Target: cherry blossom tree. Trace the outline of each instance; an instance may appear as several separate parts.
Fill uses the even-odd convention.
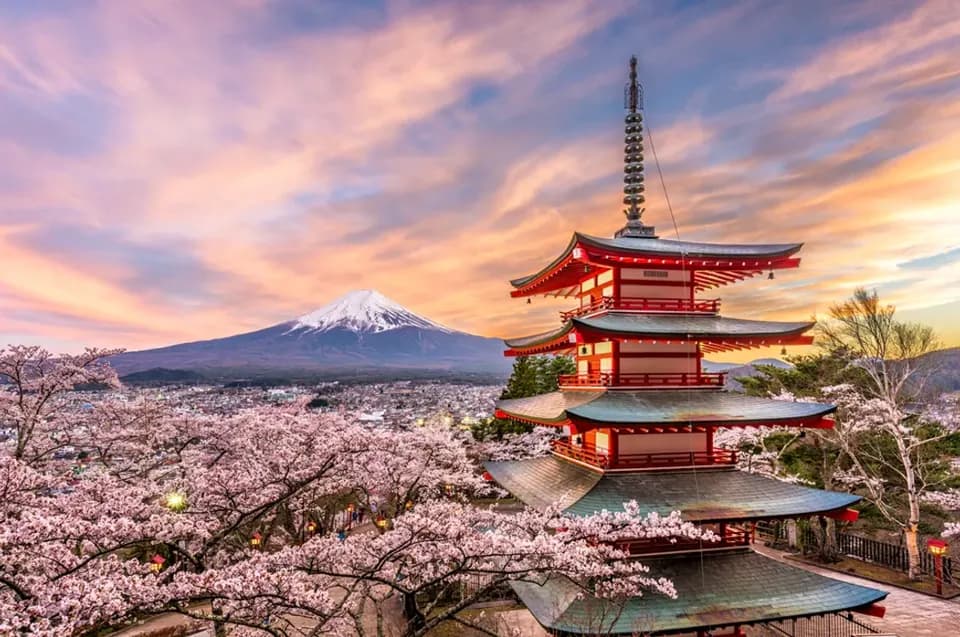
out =
[[[909,577],[920,577],[920,553],[918,533],[922,495],[929,487],[931,464],[922,459],[932,443],[948,435],[949,430],[930,431],[926,420],[919,416],[929,398],[926,392],[926,381],[932,371],[927,354],[936,349],[938,343],[930,327],[896,320],[894,306],[881,304],[877,293],[858,288],[851,299],[832,307],[829,320],[820,325],[823,346],[863,372],[864,383],[837,388],[833,396],[850,421],[869,428],[875,435],[866,439],[874,442],[890,440],[892,453],[879,445],[845,449],[852,462],[848,477],[866,489],[869,498],[886,518],[903,529],[906,538],[909,560]],[[890,500],[889,480],[879,474],[878,468],[893,473],[902,485],[897,491],[906,499],[906,513],[902,515]]]
[[[334,414],[317,414],[298,404],[250,409],[227,417],[191,414],[170,405],[104,396],[90,409],[80,409],[65,393],[74,381],[110,380],[110,372],[73,372],[56,367],[88,368],[74,360],[42,354],[44,383],[23,391],[25,405],[44,390],[50,398],[24,411],[8,400],[5,413],[20,414],[27,442],[12,437],[0,455],[0,632],[78,636],[156,613],[174,611],[186,617],[213,622],[217,635],[232,635],[385,634],[399,626],[405,635],[421,635],[443,622],[472,623],[464,609],[508,582],[549,573],[566,575],[597,595],[674,594],[669,584],[613,547],[622,540],[652,537],[700,537],[700,531],[677,516],[640,518],[634,506],[623,513],[572,519],[555,511],[510,513],[477,506],[470,499],[489,490],[458,433],[436,429],[402,430],[365,426]],[[70,454],[48,453],[54,444]],[[355,520],[350,509],[368,514]]]
[[[82,385],[99,385],[117,388],[119,382],[115,373],[104,359],[123,350],[87,349],[82,354],[54,356],[45,349],[35,346],[10,346],[0,350],[0,379],[4,384],[0,389],[0,420],[4,426],[13,430],[16,443],[13,452],[15,457],[29,462],[43,460],[68,444],[73,431],[58,424],[48,427],[53,415],[63,413],[63,401],[70,390]]]

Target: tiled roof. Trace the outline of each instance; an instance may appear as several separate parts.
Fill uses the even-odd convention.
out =
[[[589,330],[634,337],[687,339],[694,338],[771,338],[801,334],[813,327],[814,322],[781,322],[740,319],[706,315],[635,314],[619,312],[611,312],[597,316],[584,318],[576,318],[566,322],[557,329],[527,336],[505,339],[505,344],[511,348],[522,348],[549,342],[564,336],[574,329]]]
[[[499,401],[497,406],[501,411],[524,419],[545,422],[560,422],[569,415],[592,421],[614,424],[710,424],[790,421],[825,415],[835,411],[835,406],[821,403],[782,401],[748,396],[740,393],[704,389],[700,390],[638,391],[558,391],[532,397]]]
[[[781,244],[720,244],[670,240],[648,237],[638,238],[622,237],[610,239],[575,233],[565,250],[551,263],[536,273],[510,281],[513,287],[520,287],[534,280],[559,264],[570,254],[578,242],[614,252],[635,255],[648,255],[658,257],[669,257],[735,259],[741,258],[746,259],[782,258],[791,256],[801,249],[803,243]]]
[[[652,593],[622,601],[599,599],[587,593],[567,578],[559,576],[548,577],[542,584],[530,582],[514,582],[512,586],[522,601],[541,624],[550,629],[572,634],[607,635],[667,634],[833,613],[868,606],[885,598],[886,592],[829,578],[767,558],[748,549],[729,552],[645,559],[644,563],[650,566],[651,576],[668,578],[673,582],[678,594],[676,600]]]
[[[499,484],[529,506],[542,510],[555,503],[563,504],[566,512],[578,516],[586,516],[602,510],[620,511],[626,501],[637,500],[642,514],[680,511],[683,518],[692,521],[741,521],[803,516],[845,508],[859,501],[859,496],[810,488],[732,469],[715,469],[652,471],[629,473],[599,473],[553,455],[518,461],[488,462],[485,467]]]

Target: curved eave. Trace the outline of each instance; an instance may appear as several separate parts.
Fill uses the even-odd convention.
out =
[[[574,325],[568,321],[558,329],[524,337],[520,337],[503,340],[507,348],[504,355],[511,356],[524,355],[548,352],[571,348],[576,344],[569,337]]]
[[[594,342],[606,340],[641,340],[648,339],[654,342],[677,343],[694,341],[700,343],[702,351],[709,353],[768,346],[795,345],[809,345],[813,343],[813,338],[804,334],[815,326],[814,322],[795,323],[749,322],[758,326],[751,329],[693,329],[680,323],[677,317],[666,318],[676,327],[666,329],[653,326],[605,323],[601,322],[603,317],[575,318],[565,323],[558,329],[529,336],[505,339],[505,356],[518,356],[562,351],[574,348],[578,342]]]
[[[514,288],[510,296],[519,297],[551,293],[569,295],[584,280],[607,268],[635,265],[671,269],[693,270],[696,290],[704,290],[752,277],[771,270],[799,267],[800,259],[794,256],[802,247],[803,243],[759,245],[733,244],[728,245],[666,240],[655,238],[627,238],[605,239],[575,232],[564,251],[548,265],[536,273],[509,281]]]
[[[886,592],[820,575],[761,555],[748,548],[724,553],[653,557],[644,560],[653,573],[671,580],[678,591],[676,598],[646,595],[615,601],[593,597],[577,584],[562,576],[547,576],[538,580],[523,580],[510,583],[519,598],[539,623],[548,630],[567,635],[596,635],[600,624],[604,635],[636,635],[638,626],[649,626],[655,634],[685,634],[720,629],[853,611],[866,611],[886,597]]]
[[[724,244],[644,238],[622,238],[607,239],[581,233],[574,233],[574,241],[579,241],[586,247],[602,250],[614,254],[658,258],[678,257],[682,255],[683,259],[732,261],[742,260],[776,260],[791,257],[801,250],[803,243],[776,244]]]
[[[569,515],[588,516],[601,511],[622,511],[626,502],[637,501],[642,516],[652,512],[664,515],[678,509],[683,519],[696,522],[742,522],[797,518],[842,512],[863,498],[856,495],[811,488],[733,469],[693,469],[616,473],[599,473],[554,455],[517,461],[486,462],[485,467],[497,483],[526,504],[540,511],[559,503]]]
[[[685,340],[716,340],[731,341],[764,339],[781,340],[797,336],[801,336],[815,326],[815,322],[793,323],[782,323],[751,321],[757,325],[749,329],[736,330],[683,329],[680,325],[674,330],[653,329],[642,325],[632,326],[625,323],[621,326],[614,324],[604,324],[595,318],[575,318],[570,321],[579,333],[597,338],[617,337],[622,339],[639,338]],[[669,320],[677,320],[672,317],[668,317]]]
[[[497,403],[498,413],[507,418],[535,424],[577,424],[581,430],[607,426],[644,431],[655,431],[692,426],[711,427],[783,426],[816,429],[831,429],[834,422],[827,417],[838,409],[833,404],[784,401],[748,396],[739,393],[703,389],[699,390],[575,391],[557,391],[525,398],[502,400]]]

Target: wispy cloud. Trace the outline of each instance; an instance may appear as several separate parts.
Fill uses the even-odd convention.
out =
[[[801,11],[758,3],[684,8],[589,0],[528,3],[343,5],[332,11],[312,3],[239,1],[229,3],[135,2],[0,9],[0,246],[6,258],[0,281],[5,311],[0,330],[7,340],[43,340],[75,348],[84,342],[142,347],[254,329],[300,314],[353,287],[377,287],[420,312],[461,329],[499,335],[532,331],[555,321],[560,302],[511,303],[504,280],[537,269],[558,252],[574,229],[605,235],[620,225],[621,91],[625,59],[635,50],[640,56],[650,122],[682,237],[718,241],[806,241],[802,270],[724,290],[728,313],[805,318],[866,284],[908,309],[960,300],[955,258],[960,186],[960,21],[948,3],[836,9],[814,4]],[[672,226],[653,166],[648,164],[648,217],[668,237]]]

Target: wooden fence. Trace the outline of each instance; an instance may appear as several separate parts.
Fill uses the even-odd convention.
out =
[[[903,572],[908,572],[909,561],[907,548],[904,546],[863,537],[849,533],[837,532],[837,542],[840,553],[852,558],[880,565]],[[758,524],[757,531],[772,544],[782,543],[786,538],[785,523]],[[798,538],[801,548],[806,552],[813,552],[818,545],[816,534],[809,525],[799,525]],[[926,539],[920,537],[920,567],[922,572],[930,577],[934,576],[934,557],[925,550]],[[954,559],[945,556],[942,560],[943,581],[950,584],[957,582]]]

